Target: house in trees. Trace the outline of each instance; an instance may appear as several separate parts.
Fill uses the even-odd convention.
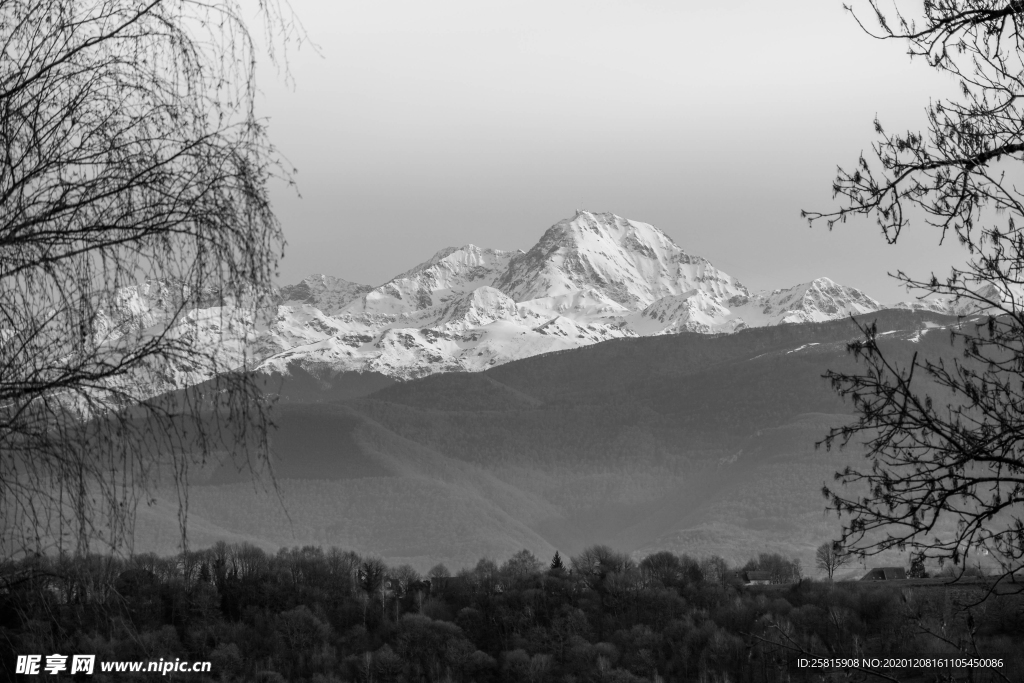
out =
[[[771,576],[770,572],[760,571],[751,571],[739,570],[727,573],[727,578],[731,581],[735,581],[747,585],[767,585],[771,583]]]
[[[899,580],[907,579],[906,570],[902,567],[882,567],[872,569],[860,579],[864,581]]]
[[[741,573],[746,584],[753,585],[766,585],[771,583],[771,573],[764,571],[746,571]]]

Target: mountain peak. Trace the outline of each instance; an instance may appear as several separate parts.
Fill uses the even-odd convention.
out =
[[[826,277],[820,277],[810,282],[801,284],[788,288],[774,290],[766,294],[759,295],[757,305],[765,315],[777,317],[780,322],[794,323],[803,322],[816,322],[881,310],[884,306],[860,290],[839,284]]]
[[[565,297],[589,289],[601,291],[611,300],[631,310],[642,309],[664,296],[681,294],[695,288],[726,298],[748,292],[737,280],[713,267],[706,259],[687,254],[666,234],[652,225],[623,218],[614,214],[578,210],[573,217],[560,221],[547,230],[538,243],[526,253],[513,258],[507,271],[496,285],[518,302],[545,297]]]
[[[577,209],[575,216],[558,222],[550,229],[560,233],[573,232],[577,234],[590,233],[606,235],[621,245],[628,247],[627,241],[631,241],[636,245],[669,247],[682,251],[676,243],[665,233],[653,225],[631,220],[609,212],[594,212]]]

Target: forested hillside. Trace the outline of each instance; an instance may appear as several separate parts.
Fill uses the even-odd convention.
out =
[[[314,683],[554,682],[607,683],[726,681],[757,683],[822,680],[825,670],[797,666],[797,657],[857,658],[974,657],[1000,663],[997,667],[903,667],[884,670],[882,679],[854,670],[852,680],[915,681],[956,674],[955,680],[1023,681],[1024,596],[1001,589],[990,594],[983,578],[946,586],[941,581],[825,582],[801,580],[799,565],[774,553],[756,554],[734,568],[715,556],[701,560],[660,551],[638,561],[605,546],[588,547],[571,558],[538,557],[521,550],[499,565],[486,557],[454,575],[442,564],[425,573],[335,548],[303,547],[268,553],[250,545],[221,543],[208,550],[164,558],[142,554],[127,562],[109,557],[39,558],[5,566],[3,575],[19,578],[0,594],[0,678],[17,680],[9,669],[18,654],[95,654],[98,664],[117,660],[211,662],[209,674],[171,674],[166,680]],[[97,674],[88,681],[151,681],[154,674]],[[774,585],[747,586],[736,569],[760,572]]]
[[[616,340],[582,349],[530,358],[480,373],[442,374],[407,382],[350,373],[318,375],[302,370],[266,382],[266,391],[279,396],[272,442],[279,491],[252,486],[249,473],[227,466],[196,472],[189,505],[202,543],[215,541],[219,529],[228,539],[264,542],[268,548],[298,543],[337,544],[426,568],[439,561],[466,567],[483,554],[503,558],[524,547],[541,556],[559,548],[573,553],[592,543],[610,543],[630,553],[666,549],[697,554],[716,553],[736,562],[751,549],[778,549],[809,561],[816,545],[837,535],[837,520],[824,515],[820,489],[859,449],[828,453],[814,449],[830,428],[848,419],[848,409],[821,376],[829,369],[850,369],[854,363],[845,346],[861,334],[850,320],[754,329],[720,337],[687,333],[650,338]],[[943,328],[952,321],[937,314],[885,311],[871,315],[896,360],[923,350],[936,357],[957,355]],[[140,548],[174,551],[174,526],[156,513],[141,516],[139,531]]]

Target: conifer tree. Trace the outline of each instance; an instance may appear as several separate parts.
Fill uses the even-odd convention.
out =
[[[562,560],[558,551],[557,550],[550,564],[550,571],[564,571],[564,565]]]

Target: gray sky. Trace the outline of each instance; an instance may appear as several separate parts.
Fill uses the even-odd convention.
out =
[[[957,245],[938,246],[938,234],[916,223],[896,247],[886,245],[876,225],[865,221],[808,229],[798,210],[833,208],[830,190],[836,164],[852,165],[861,149],[869,150],[875,113],[889,129],[920,128],[927,99],[952,92],[952,84],[920,62],[910,62],[901,43],[876,41],[863,34],[838,0],[695,2],[691,0],[361,0],[290,0],[322,56],[305,47],[289,56],[296,87],[289,89],[269,68],[262,71],[261,113],[269,117],[271,138],[296,168],[301,199],[285,187],[274,189],[275,204],[289,243],[279,279],[288,284],[316,271],[376,285],[428,258],[441,247],[467,244],[506,249],[529,249],[549,226],[580,208],[610,212],[659,226],[690,253],[701,255],[754,290],[788,286],[824,275],[887,302],[909,298],[885,274],[900,268],[922,277],[963,257]]]

